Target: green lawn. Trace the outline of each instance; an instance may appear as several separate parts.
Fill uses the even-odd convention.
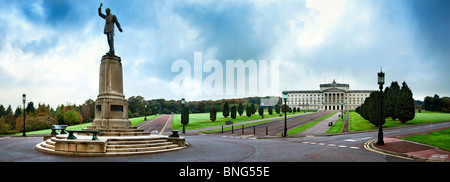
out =
[[[450,121],[450,113],[432,112],[424,112],[420,113],[415,113],[415,117],[413,120],[409,121],[405,124],[401,124],[398,120],[393,121],[391,118],[387,118],[385,124],[382,126],[386,128],[391,127],[410,125],[428,123],[443,121]],[[366,120],[356,112],[350,112],[349,121],[349,131],[360,131],[376,129],[378,128],[367,120]]]
[[[237,115],[236,119],[233,119],[229,116],[226,118],[223,117],[222,112],[217,112],[216,119],[216,121],[212,122],[209,117],[210,113],[193,113],[189,114],[189,124],[185,126],[185,129],[188,130],[194,129],[205,128],[215,126],[225,125],[225,121],[231,120],[235,123],[245,122],[246,121],[257,120],[262,119],[260,115],[256,113],[250,117],[245,116],[247,115],[246,114],[245,110],[241,117],[237,113]],[[181,118],[181,114],[174,114],[173,120],[172,123],[172,129],[175,130],[182,130]],[[276,114],[274,111],[272,115],[269,115],[266,109],[264,112],[264,119],[269,118],[273,118],[279,116],[279,114]],[[287,115],[292,115],[292,113],[287,113]]]
[[[255,125],[262,123],[268,122],[280,119],[281,118],[273,118],[275,119],[261,121],[257,122],[247,123],[249,124],[244,124],[244,127]],[[223,129],[221,128],[217,129],[204,131],[200,131],[200,133],[207,133],[220,131]],[[232,127],[228,125],[230,127],[225,127],[223,128],[224,132],[226,130],[231,130],[232,128]],[[287,118],[296,117],[296,115],[287,115]],[[239,125],[239,127],[242,127],[242,125]],[[284,118],[283,116],[282,120]],[[296,114],[298,114],[297,112]]]
[[[433,132],[423,135],[416,135],[408,136],[400,139],[402,139],[417,142],[429,145],[435,146],[441,149],[448,150],[450,151],[450,129],[443,129],[445,130],[441,130]]]

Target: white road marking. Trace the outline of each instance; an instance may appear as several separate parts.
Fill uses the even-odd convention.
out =
[[[358,149],[360,149],[360,147],[353,146],[349,146],[336,144],[318,143],[305,141],[301,142],[304,144],[319,145],[324,146],[326,145],[332,147],[337,147],[335,146],[342,148]],[[369,138],[371,138],[370,136]]]
[[[371,138],[373,137],[363,137],[365,138],[361,138],[347,139],[343,141],[345,141],[354,142],[367,139]]]

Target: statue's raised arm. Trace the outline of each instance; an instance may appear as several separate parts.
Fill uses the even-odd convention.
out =
[[[98,12],[99,16],[103,18],[104,19],[107,17],[105,16],[107,15],[103,14],[102,15],[101,8],[103,4],[101,2],[99,9],[98,7]]]

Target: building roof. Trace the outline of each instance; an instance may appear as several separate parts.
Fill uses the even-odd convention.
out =
[[[349,84],[340,83],[336,83],[336,82],[334,79],[332,83],[320,84],[320,87],[349,87]]]
[[[285,91],[289,94],[290,93],[317,93],[332,92],[336,92],[355,93],[360,93],[375,92],[378,90],[348,90],[349,86],[349,84],[340,83],[336,83],[336,82],[334,79],[332,83],[322,84],[320,84],[321,90],[297,90]],[[329,87],[327,88],[326,88],[322,90],[322,87]],[[342,88],[342,87],[348,87],[343,89]]]

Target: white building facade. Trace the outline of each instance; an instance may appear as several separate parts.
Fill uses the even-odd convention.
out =
[[[355,110],[359,106],[363,104],[365,100],[369,96],[371,92],[375,92],[377,90],[349,90],[349,84],[339,83],[334,82],[320,85],[320,90],[299,90],[287,91],[288,93],[287,105],[292,108],[294,107],[303,110],[333,111],[350,110]]]

